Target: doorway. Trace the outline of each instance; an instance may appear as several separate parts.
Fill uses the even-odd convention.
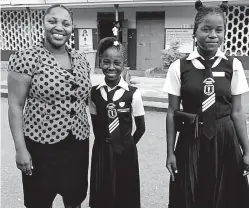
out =
[[[113,24],[115,20],[115,13],[113,12],[98,12],[97,17],[98,25],[98,29],[99,39],[98,41],[106,37],[111,37],[113,36],[112,29],[114,26]],[[122,28],[122,22],[124,19],[124,12],[119,12],[119,19],[120,25]],[[122,42],[122,30],[119,35],[120,39],[120,42]]]
[[[161,52],[164,48],[164,41],[165,33],[164,35],[165,19],[165,12],[137,12],[136,18],[137,20],[137,69],[140,70],[145,70],[149,68],[160,68],[162,67]]]
[[[113,37],[112,29],[114,26],[113,24],[115,20],[115,12],[99,12],[97,13],[98,31],[98,36],[97,45],[101,39],[108,37]],[[124,19],[124,12],[119,12],[119,21],[122,26],[122,22]],[[98,68],[99,68],[99,57],[97,54],[96,58],[95,67]],[[120,39],[121,43],[122,41],[122,30],[119,35]]]

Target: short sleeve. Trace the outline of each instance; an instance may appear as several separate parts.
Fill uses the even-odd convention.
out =
[[[249,89],[245,74],[242,64],[237,58],[234,58],[233,61],[233,76],[231,82],[231,91],[232,95],[239,95],[249,91]]]
[[[163,90],[163,91],[176,96],[180,96],[181,83],[180,78],[180,60],[177,60],[171,64],[168,70],[168,71],[164,85]]]
[[[133,95],[132,103],[131,106],[132,104],[132,108],[133,116],[135,117],[145,115],[145,114],[142,98],[140,91],[137,88]]]
[[[14,54],[10,56],[8,66],[8,72],[15,72],[25,74],[29,76],[32,76],[37,67],[39,60],[37,53],[35,52],[31,49],[27,49],[27,50],[17,52]]]

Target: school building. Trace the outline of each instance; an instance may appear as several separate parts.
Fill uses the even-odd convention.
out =
[[[42,17],[46,8],[52,4],[60,3],[63,4],[72,10],[74,22],[74,32],[69,44],[76,49],[82,51],[86,52],[92,65],[95,61],[95,51],[99,40],[107,36],[112,36],[113,21],[118,19],[121,24],[120,40],[127,48],[128,56],[127,54],[128,65],[131,70],[144,70],[151,68],[162,67],[162,50],[169,47],[172,42],[179,41],[182,52],[189,53],[193,50],[195,44],[192,36],[194,19],[196,12],[194,5],[196,0],[1,0],[1,32],[0,36],[1,56],[2,61],[7,60],[12,52],[27,47],[41,40],[43,36]],[[228,0],[229,10],[227,14],[227,33],[223,49],[227,54],[236,56],[242,61],[246,70],[249,70],[249,0]],[[219,5],[223,1],[211,0],[203,0],[203,5]]]

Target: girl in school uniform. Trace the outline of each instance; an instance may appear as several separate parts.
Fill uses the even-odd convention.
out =
[[[139,174],[138,157],[136,145],[145,132],[144,109],[140,92],[134,87],[127,84],[121,76],[124,67],[123,46],[113,37],[108,37],[101,40],[98,47],[98,53],[100,56],[100,66],[105,76],[102,82],[98,85],[92,88],[91,93],[89,107],[92,119],[93,130],[95,137],[92,153],[90,188],[90,207],[96,207],[101,208],[105,207],[128,208],[133,208],[140,207],[140,191]],[[132,121],[133,115],[135,119],[136,130],[132,136],[132,130],[133,126]]]
[[[171,175],[169,195],[169,207],[176,207],[180,208],[187,207],[235,207],[249,207],[249,187],[246,175],[249,173],[249,142],[246,127],[246,122],[241,103],[241,95],[249,90],[241,62],[237,59],[226,55],[218,49],[224,40],[226,25],[224,13],[227,9],[227,5],[223,4],[219,7],[209,7],[203,6],[201,2],[197,1],[195,5],[197,12],[195,20],[194,34],[197,40],[198,47],[188,56],[180,60],[176,61],[170,66],[165,83],[164,90],[169,93],[169,105],[167,117],[167,158],[166,165]],[[176,133],[175,129],[174,118],[175,110],[180,110],[180,103],[182,103],[184,113],[198,114],[198,121],[199,135],[196,136],[188,124],[183,124],[183,129],[180,134],[174,151]]]

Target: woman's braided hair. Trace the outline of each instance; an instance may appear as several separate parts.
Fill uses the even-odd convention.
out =
[[[203,21],[202,20],[206,15],[211,14],[216,14],[221,15],[224,21],[224,28],[226,28],[226,19],[224,13],[228,11],[228,6],[227,4],[223,2],[219,7],[211,7],[203,6],[202,2],[199,0],[195,2],[195,7],[198,12],[197,13],[195,17],[194,28],[193,34],[194,36],[196,32],[199,24]]]

